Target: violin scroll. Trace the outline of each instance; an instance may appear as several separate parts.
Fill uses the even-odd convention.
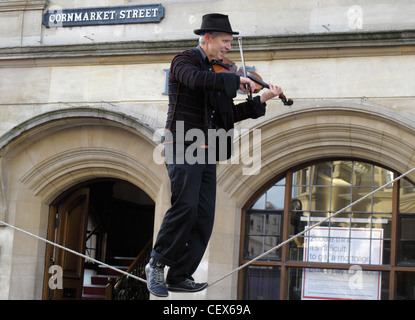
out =
[[[280,94],[279,97],[281,101],[282,101],[284,105],[288,105],[289,106],[293,104],[293,100],[291,99],[287,99],[285,95],[284,94]]]
[[[261,77],[256,73],[248,71],[247,74],[248,78],[260,85],[259,86],[254,92],[255,93],[259,92],[260,90],[264,88],[264,87],[269,89],[269,85],[267,83],[263,82]],[[289,106],[293,104],[293,100],[291,99],[287,99],[285,95],[280,93],[279,98],[283,103],[284,105]]]

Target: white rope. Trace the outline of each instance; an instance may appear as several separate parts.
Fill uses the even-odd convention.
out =
[[[242,265],[209,284],[211,286],[221,281],[227,277],[240,270],[248,266],[254,262],[260,259],[273,251],[279,249],[279,248],[295,239],[327,221],[367,198],[377,192],[383,189],[389,185],[401,179],[409,174],[413,171],[415,171],[415,168],[410,169],[410,170],[380,187],[369,193],[343,208],[343,209],[339,210],[326,218],[298,233],[298,234],[294,235],[281,243],[258,256]]]
[[[345,207],[324,219],[293,236],[279,244],[235,269],[214,281],[207,286],[212,286],[217,283],[221,281],[234,273],[246,267],[270,253],[306,233],[312,229],[320,225],[356,204],[362,201],[368,197],[390,185],[406,176],[415,170],[415,168],[410,169],[410,170],[380,187],[369,193]],[[0,224],[2,224],[15,230],[23,233],[30,236],[66,251],[79,256],[103,266],[142,282],[146,283],[147,281],[137,276],[107,264],[98,260],[94,259],[76,251],[63,246],[17,227],[0,220]]]
[[[147,281],[137,276],[124,271],[95,259],[87,256],[74,250],[68,248],[53,242],[41,237],[22,229],[7,223],[0,220],[0,224],[2,224],[15,230],[23,233],[30,236],[38,239],[59,248],[79,256],[96,263],[100,265],[104,266],[115,271],[123,274],[127,276],[146,283]]]

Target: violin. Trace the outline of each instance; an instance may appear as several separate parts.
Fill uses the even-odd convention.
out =
[[[245,76],[244,72],[243,72],[242,68],[237,67],[235,63],[227,58],[225,56],[221,62],[216,60],[212,61],[214,71],[217,72],[233,73],[240,76]],[[264,88],[268,88],[269,90],[269,85],[263,81],[261,77],[256,73],[252,71],[246,70],[246,76],[257,84],[256,88],[253,93],[257,93]],[[293,99],[287,99],[284,94],[280,94],[279,97],[283,104],[289,106],[293,104]]]

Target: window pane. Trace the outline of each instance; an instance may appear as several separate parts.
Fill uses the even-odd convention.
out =
[[[411,272],[397,272],[397,282],[395,298],[397,300],[415,300],[415,273]]]
[[[333,184],[336,185],[346,186],[350,186],[352,182],[352,172],[353,174],[352,168],[353,162],[349,161],[334,161],[333,164]]]
[[[266,203],[266,194],[264,194],[253,204],[252,209],[265,209]]]
[[[383,264],[387,264],[386,265],[390,264],[391,250],[391,241],[389,240],[385,240],[384,238],[383,243]]]
[[[370,212],[372,211],[373,195],[372,196],[368,196],[367,195],[373,191],[372,188],[362,187],[353,187],[351,203],[355,202],[360,199],[366,196],[368,197],[363,199],[357,203],[352,206],[352,211],[359,212],[365,212],[369,211]]]
[[[279,236],[281,236],[281,222],[282,216],[278,214],[268,214],[270,215],[266,215],[265,232],[266,235]]]
[[[248,228],[246,229],[250,231],[249,232],[249,234],[257,234],[262,235],[264,230],[264,219],[265,215],[263,214],[255,214],[253,213],[249,215],[249,220],[246,221],[249,223],[249,230]]]
[[[374,182],[373,186],[378,187],[382,186],[389,182],[393,180],[393,172],[390,171],[386,169],[376,166],[374,166]]]
[[[267,191],[267,194],[266,209],[279,209],[283,210],[284,206],[285,190],[285,186],[274,186]]]
[[[401,229],[400,238],[403,240],[415,240],[415,216],[410,215],[412,216],[403,216],[401,219]]]
[[[415,265],[415,215],[409,214],[400,215],[399,224],[399,241],[398,256],[398,260],[400,265]]]
[[[400,241],[399,250],[399,265],[405,265],[414,266],[415,264],[415,241]]]
[[[313,185],[317,185],[322,186],[326,185],[328,186],[332,184],[331,182],[332,176],[332,162],[323,162],[314,165],[311,177],[311,180],[310,184]]]
[[[307,167],[293,173],[293,185],[296,186],[308,186],[310,183],[310,175],[312,167]],[[303,189],[302,192],[306,192],[307,191]]]
[[[276,183],[272,186],[264,193],[259,197],[257,201],[250,207],[253,209],[257,209],[262,210],[266,209],[270,210],[274,210],[278,209],[283,210],[284,206],[285,192],[285,177]]]
[[[354,186],[369,187],[373,185],[373,165],[355,161],[353,164],[353,184]]]
[[[269,250],[276,246],[280,243],[280,237],[252,236],[248,236],[246,239],[246,244],[244,252],[244,259],[248,260],[252,259]],[[265,256],[260,259],[262,260],[281,260],[281,247],[280,249],[272,251]]]
[[[250,300],[275,300],[279,299],[280,283],[280,269],[275,267],[248,266],[245,270],[244,275],[244,295],[243,299]]]
[[[282,227],[282,213],[274,211],[265,211],[253,210],[247,212],[246,218],[244,254],[244,259],[250,259],[254,258],[278,245],[281,241]],[[262,260],[281,260],[281,249],[271,251],[271,252],[262,258]]]
[[[406,180],[401,180],[400,187],[399,220],[398,245],[398,264],[406,266],[415,266],[415,192],[414,185]]]
[[[323,211],[330,211],[331,203],[331,188],[328,186],[323,186],[321,187],[313,187],[313,191],[311,197],[311,203],[310,210]]]
[[[415,187],[411,183],[406,180],[402,179],[400,185],[400,190],[399,209],[400,213],[415,213]]]
[[[352,196],[351,193],[351,188],[349,187],[333,186],[331,192],[331,210],[333,213],[338,211],[349,205],[350,205]],[[350,209],[347,210],[350,211]]]
[[[390,188],[386,188],[382,190],[373,195],[373,212],[378,212],[391,213],[392,211],[392,196],[393,198],[392,189]]]
[[[280,186],[284,186],[285,184],[285,178],[283,178],[276,183],[274,184]]]

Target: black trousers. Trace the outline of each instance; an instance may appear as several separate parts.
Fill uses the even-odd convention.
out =
[[[151,254],[154,259],[170,267],[167,275],[166,282],[172,284],[177,283],[189,278],[193,280],[192,275],[196,270],[202,258],[207,246],[213,229],[216,195],[216,163],[208,164],[207,151],[205,151],[205,163],[198,163],[190,164],[185,161],[181,164],[176,162],[166,165],[171,184],[171,206],[166,213],[163,220]]]

